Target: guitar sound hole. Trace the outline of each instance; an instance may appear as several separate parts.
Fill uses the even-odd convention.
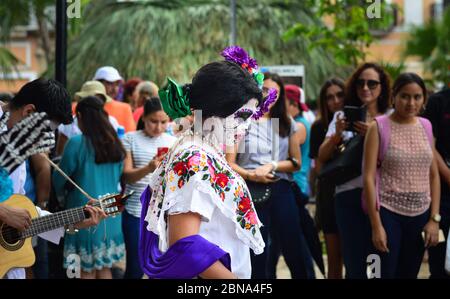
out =
[[[14,244],[18,242],[20,238],[19,232],[15,229],[9,226],[5,225],[2,229],[2,236],[5,241],[6,242],[11,245]]]

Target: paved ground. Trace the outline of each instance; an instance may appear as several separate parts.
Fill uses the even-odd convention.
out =
[[[284,260],[283,257],[281,257],[277,266],[277,278],[280,279],[290,279],[291,277],[290,272],[286,265]],[[418,276],[419,279],[428,279],[429,275],[428,264],[424,258],[424,261],[420,270],[420,272]],[[324,278],[317,267],[315,267],[316,278],[319,279],[324,279]],[[324,256],[324,261],[326,266],[326,256]]]
[[[290,279],[291,277],[290,272],[285,263],[284,259],[281,257],[277,266],[277,278],[282,279]],[[427,260],[427,256],[425,256],[418,277],[420,279],[428,279],[429,275],[429,270]],[[321,274],[319,269],[315,266],[315,268],[316,278],[320,279],[324,279],[323,275]],[[315,205],[313,204],[309,204],[308,207],[308,211],[309,209],[311,215],[314,215],[315,211]],[[324,258],[325,268],[327,268],[327,264],[326,255],[324,255]]]

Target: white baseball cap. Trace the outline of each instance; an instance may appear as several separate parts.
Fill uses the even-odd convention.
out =
[[[105,66],[98,68],[93,79],[94,80],[104,80],[110,82],[115,82],[123,79],[120,75],[118,71],[118,70],[111,66]]]

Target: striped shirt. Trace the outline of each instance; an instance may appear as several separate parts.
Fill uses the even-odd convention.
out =
[[[158,147],[170,147],[175,143],[176,138],[165,133],[157,137],[150,137],[145,134],[143,130],[136,131],[127,133],[122,140],[125,150],[131,154],[133,163],[133,168],[140,168],[145,166],[156,156]],[[140,180],[134,183],[126,185],[126,193],[133,191],[135,192],[127,201],[126,208],[127,212],[136,217],[141,217],[141,207],[140,198],[141,194],[147,186],[151,175],[151,173]]]

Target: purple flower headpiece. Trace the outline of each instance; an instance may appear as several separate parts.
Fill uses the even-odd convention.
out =
[[[268,92],[268,94],[261,106],[259,108],[252,117],[253,119],[257,120],[261,117],[267,112],[269,111],[269,107],[272,103],[276,101],[277,97],[277,92],[275,88],[271,88]]]
[[[250,71],[253,69],[257,69],[258,68],[257,61],[249,56],[246,51],[238,46],[231,46],[226,48],[222,51],[222,55],[227,61],[231,61],[234,62],[238,64],[244,68]]]
[[[229,46],[222,51],[221,55],[228,61],[236,63],[249,72],[257,83],[260,89],[262,89],[264,78],[264,74],[259,71],[257,61],[248,55],[248,54],[245,50],[238,46]],[[270,89],[266,98],[259,108],[252,117],[253,119],[257,120],[269,110],[269,106],[277,99],[277,93],[276,89]]]

